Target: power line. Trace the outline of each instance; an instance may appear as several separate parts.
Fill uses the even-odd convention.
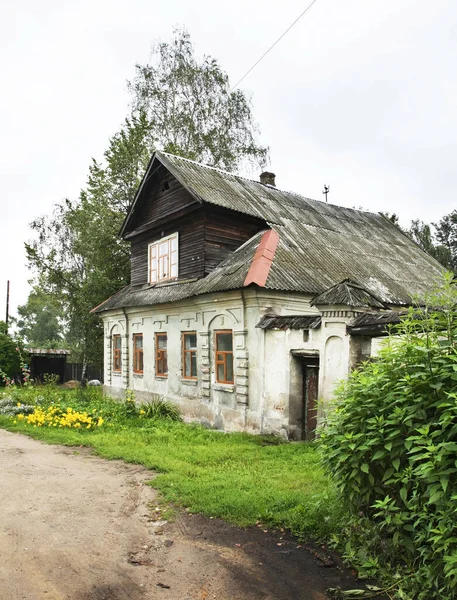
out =
[[[281,35],[264,53],[257,61],[243,76],[232,88],[231,91],[233,91],[252,71],[265,57],[281,40],[293,27],[308,11],[315,3],[318,0],[313,0],[307,7],[295,20]]]

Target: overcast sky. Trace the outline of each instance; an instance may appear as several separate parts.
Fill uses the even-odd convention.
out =
[[[406,225],[412,217],[434,222],[457,207],[457,1],[448,0],[317,0],[313,7],[244,81],[241,87],[251,93],[262,142],[271,147],[271,169],[276,173],[278,186],[322,201],[323,184],[330,185],[329,202],[368,210],[396,212]],[[304,9],[311,0],[284,0],[268,3],[263,0],[218,2],[208,0],[153,2],[149,0],[80,0],[71,3],[58,0],[5,0],[0,7],[0,71],[3,83],[0,98],[0,188],[1,192],[0,233],[0,320],[5,316],[6,279],[11,279],[11,309],[26,301],[28,290],[23,243],[32,236],[27,224],[35,217],[50,212],[53,204],[67,197],[75,198],[85,184],[91,157],[101,158],[109,140],[128,113],[129,97],[124,83],[133,76],[135,62],[147,63],[154,39],[169,40],[175,25],[185,26],[191,34],[198,55],[209,54],[216,57],[234,84]]]

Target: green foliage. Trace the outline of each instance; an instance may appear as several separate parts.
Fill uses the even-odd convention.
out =
[[[130,85],[133,109],[117,133],[110,139],[102,161],[93,160],[89,168],[88,182],[76,201],[68,200],[56,205],[52,215],[36,218],[31,225],[36,237],[26,248],[29,265],[40,277],[36,290],[42,297],[50,297],[65,317],[67,327],[66,338],[75,361],[101,366],[103,359],[103,334],[101,320],[89,311],[130,282],[130,256],[128,243],[118,239],[118,232],[154,149],[162,148],[188,158],[205,161],[212,165],[233,168],[244,161],[264,161],[267,150],[255,142],[256,127],[253,122],[249,99],[239,90],[231,93],[228,77],[213,58],[206,57],[200,62],[195,58],[189,35],[184,31],[176,31],[172,43],[156,44],[152,63],[144,66],[137,65],[135,79]],[[37,328],[24,320],[24,327]]]
[[[111,459],[121,459],[144,466],[160,473],[153,481],[153,485],[162,491],[164,499],[173,503],[207,515],[223,518],[230,522],[245,526],[261,523],[265,526],[286,527],[300,537],[310,533],[321,536],[328,535],[338,527],[341,514],[341,507],[335,500],[335,491],[320,465],[314,445],[291,443],[270,444],[271,438],[240,433],[228,434],[162,418],[147,419],[136,416],[126,416],[122,409],[125,402],[116,402],[102,397],[99,389],[73,390],[50,389],[43,386],[32,390],[15,390],[16,395],[33,404],[32,392],[39,406],[45,407],[51,403],[104,418],[104,426],[91,430],[81,430],[26,426],[22,421],[15,424],[12,418],[0,417],[0,427],[22,432],[50,443],[91,446],[100,456]],[[46,391],[50,397],[42,397]]]
[[[20,372],[20,360],[19,355],[16,349],[17,347],[17,342],[11,338],[11,336],[6,333],[6,327],[4,322],[0,321],[0,386],[3,385],[5,378],[15,378]]]
[[[429,299],[425,307],[414,307],[376,359],[354,372],[340,389],[335,409],[331,412],[321,433],[321,453],[326,468],[333,478],[341,496],[348,505],[353,516],[347,528],[338,541],[348,557],[369,572],[387,569],[392,575],[397,569],[409,575],[399,587],[398,598],[437,599],[456,598],[457,579],[457,460],[457,288],[449,273],[441,290]]]
[[[18,306],[17,311],[18,317],[15,321],[19,336],[27,341],[28,345],[40,347],[57,347],[62,344],[63,338],[63,315],[61,305],[53,294],[46,293],[39,285],[35,285],[29,295],[26,304]]]
[[[43,381],[44,385],[54,387],[58,384],[60,380],[60,376],[58,374],[50,373],[44,373],[43,377]]]
[[[195,56],[190,36],[185,29],[175,29],[173,38],[170,43],[155,43],[150,64],[136,66],[136,78],[129,84],[135,110],[145,114],[150,125],[150,146],[184,157],[229,170],[234,170],[242,163],[247,161],[257,166],[264,164],[269,150],[256,142],[257,130],[252,118],[251,101],[242,90],[232,90],[229,78],[214,58],[205,55],[200,61]]]
[[[446,215],[435,225],[436,229],[436,236],[438,241],[447,253],[450,268],[457,274],[457,210],[453,210],[449,215]]]
[[[444,267],[449,269],[453,268],[452,263],[452,253],[450,247],[444,243],[440,236],[440,226],[432,226],[419,220],[412,220],[410,228],[407,232],[414,241],[425,251],[441,263]],[[442,221],[446,220],[449,217],[444,217]],[[437,231],[434,233],[433,227],[435,227]]]
[[[137,415],[137,410],[135,402],[135,396],[133,391],[128,389],[125,393],[125,399],[122,407],[123,413],[126,417],[133,417]]]
[[[177,422],[183,420],[178,409],[174,404],[161,398],[157,398],[148,403],[140,405],[139,414],[146,419],[165,419]]]

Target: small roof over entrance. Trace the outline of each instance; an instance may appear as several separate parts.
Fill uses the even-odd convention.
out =
[[[305,316],[301,315],[289,316],[265,315],[256,326],[257,328],[268,329],[277,329],[281,330],[294,329],[303,330],[316,329],[321,326],[321,318],[319,315]]]

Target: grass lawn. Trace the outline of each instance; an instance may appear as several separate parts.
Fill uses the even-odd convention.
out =
[[[109,459],[119,459],[142,465],[158,473],[152,485],[161,491],[165,500],[209,516],[220,517],[234,524],[245,526],[260,522],[266,525],[286,528],[296,535],[327,536],[337,529],[342,510],[335,498],[334,489],[322,470],[313,444],[280,443],[275,439],[239,433],[228,434],[206,429],[200,426],[175,422],[162,418],[145,418],[132,403],[118,403],[101,397],[98,391],[89,390],[87,394],[80,390],[64,391],[55,390],[36,390],[14,390],[15,401],[33,405],[37,402],[42,409],[60,406],[61,412],[70,407],[74,410],[82,411],[94,418],[94,428],[77,429],[52,425],[34,426],[15,416],[0,415],[0,427],[11,431],[23,433],[48,443],[91,447],[99,456]],[[103,420],[102,426],[95,426],[100,416]]]

